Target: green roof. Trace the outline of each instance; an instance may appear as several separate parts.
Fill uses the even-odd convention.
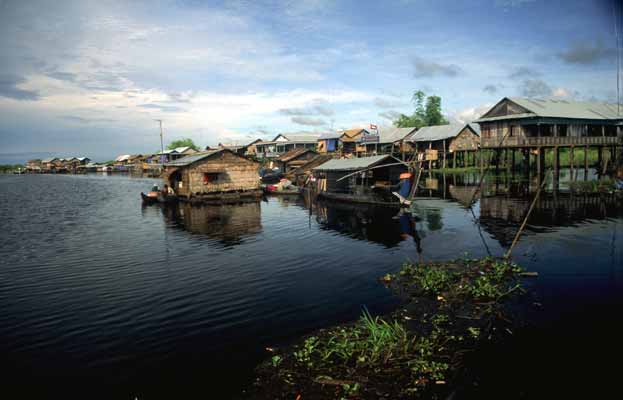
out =
[[[326,162],[317,167],[313,168],[314,171],[354,171],[371,167],[379,163],[388,159],[397,162],[402,162],[391,155],[379,155],[375,156],[355,158],[333,159]]]

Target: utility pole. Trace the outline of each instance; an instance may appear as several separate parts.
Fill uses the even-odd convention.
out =
[[[159,122],[160,129],[160,133],[161,149],[161,155],[164,151],[163,140],[163,133],[162,122],[164,122],[160,119],[156,119],[155,121]]]

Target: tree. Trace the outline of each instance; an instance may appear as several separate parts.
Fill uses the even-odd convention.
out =
[[[395,127],[413,127],[420,128],[424,126],[443,125],[448,124],[441,111],[441,98],[438,96],[426,96],[424,92],[420,90],[413,93],[412,100],[415,106],[415,110],[413,114],[409,116],[402,113],[394,123]]]
[[[167,149],[170,150],[180,147],[189,147],[197,151],[199,150],[198,146],[194,143],[192,139],[188,138],[174,140],[167,145]]]
[[[429,96],[427,99],[425,109],[425,121],[427,126],[442,125],[449,124],[442,114],[441,109],[441,98],[438,96]]]

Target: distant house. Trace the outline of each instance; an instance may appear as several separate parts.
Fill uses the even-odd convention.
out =
[[[414,127],[401,128],[395,127],[379,127],[378,132],[362,136],[359,143],[365,149],[363,153],[369,155],[388,154],[399,154],[403,149],[403,141],[418,129]]]
[[[361,152],[365,151],[365,147],[358,146],[358,143],[360,143],[362,137],[370,134],[366,129],[360,128],[356,128],[354,129],[344,130],[340,136],[339,141],[342,146],[342,154],[349,155],[356,155]]]
[[[329,154],[318,154],[314,156],[314,157],[290,172],[291,179],[296,185],[301,187],[304,186],[307,181],[309,176],[312,174],[312,170],[317,167],[334,158]]]
[[[461,154],[462,164],[466,166],[468,153],[473,155],[479,148],[480,137],[479,136],[480,130],[476,124],[462,124],[452,124],[422,127],[407,138],[406,142],[411,145],[414,152],[420,155],[418,159],[433,161],[440,160],[440,166],[447,166],[447,161],[452,155],[453,166],[457,166],[456,162],[457,154]]]
[[[43,172],[53,172],[58,169],[62,167],[62,160],[56,157],[50,157],[52,158],[48,158],[41,160],[41,168]]]
[[[77,160],[79,161],[80,165],[85,165],[90,163],[91,161],[91,159],[87,157],[78,157]]]
[[[248,145],[246,145],[235,143],[219,143],[217,147],[219,148],[217,149],[227,149],[232,151],[240,155],[244,155],[247,151]]]
[[[259,178],[258,174],[259,164],[235,153],[227,148],[196,153],[165,164],[163,179],[175,192],[178,196],[189,199],[193,197],[197,199],[212,199],[225,198],[229,196],[256,196],[259,192]]]
[[[343,134],[339,132],[328,132],[320,135],[318,139],[317,146],[317,151],[320,153],[332,153],[338,151],[339,148],[340,138]]]
[[[250,156],[255,156],[257,152],[256,145],[258,143],[262,142],[262,139],[255,139],[255,140],[248,144],[247,147],[245,155]]]
[[[157,153],[160,163],[165,163],[173,161],[192,154],[198,152],[190,147],[186,146],[184,147],[180,147],[166,150],[162,152]]]
[[[392,187],[400,181],[400,175],[408,171],[408,167],[405,163],[390,155],[378,155],[378,156],[338,159],[332,159],[314,168],[313,173],[316,180],[317,190],[319,196],[337,200],[352,202],[384,204],[399,204],[397,198],[392,195]]]
[[[123,165],[127,164],[129,159],[132,156],[129,154],[118,155],[114,160],[114,164],[117,165]]]
[[[318,153],[314,150],[303,148],[297,148],[289,151],[283,154],[274,160],[276,165],[282,173],[288,173],[306,163],[310,160],[314,158]]]
[[[41,172],[42,160],[40,159],[34,159],[32,160],[28,160],[26,164],[26,169],[28,172],[37,173]]]
[[[317,145],[318,138],[320,137],[320,134],[310,133],[285,133],[277,135],[272,141],[263,141],[255,143],[256,151],[256,156],[259,158],[275,158],[282,154],[294,149],[301,148],[315,150]]]

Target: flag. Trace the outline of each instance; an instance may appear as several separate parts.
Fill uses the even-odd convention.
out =
[[[374,130],[378,130],[378,129],[377,125],[370,123],[370,129]]]

